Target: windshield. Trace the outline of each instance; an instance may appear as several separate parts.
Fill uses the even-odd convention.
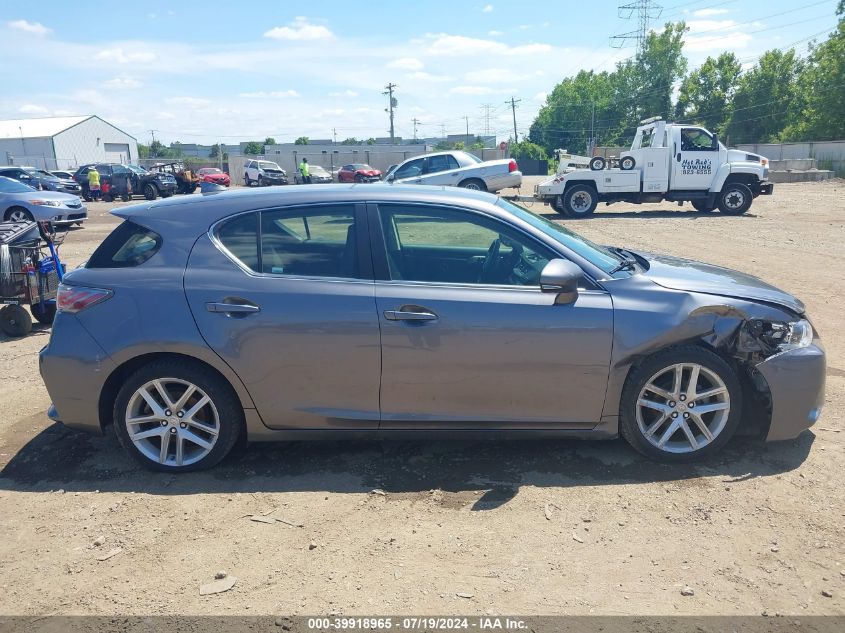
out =
[[[224,172],[218,168],[203,168],[199,171],[204,175],[211,174],[219,174]]]
[[[467,152],[461,152],[461,155],[467,159],[469,161],[475,163],[479,163],[484,162],[484,161],[475,155]]]
[[[35,190],[35,189],[17,181],[6,177],[0,176],[0,193],[29,193]]]
[[[616,255],[606,247],[595,244],[559,224],[535,214],[520,206],[500,198],[496,204],[517,217],[525,221],[570,249],[605,272],[610,273],[623,258]]]
[[[57,179],[57,176],[53,174],[43,170],[34,169],[36,170],[28,170],[30,174],[43,178],[47,178],[48,179],[53,180]]]
[[[373,170],[373,169],[370,165],[366,164],[354,164],[351,166],[353,170]]]
[[[309,168],[312,174],[321,175],[328,175],[328,172],[322,167],[317,165],[313,165]]]
[[[132,165],[128,165],[127,168],[133,172],[139,175],[144,175],[148,172],[146,170],[138,166]]]
[[[269,170],[276,170],[281,171],[281,168],[274,162],[263,161],[259,161],[258,165],[260,169]]]

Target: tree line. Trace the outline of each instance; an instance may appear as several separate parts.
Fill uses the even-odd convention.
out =
[[[662,31],[650,33],[643,47],[635,57],[618,63],[612,72],[582,71],[557,83],[531,126],[525,146],[536,145],[549,155],[559,147],[574,152],[585,151],[592,133],[598,146],[624,146],[630,144],[639,121],[656,115],[669,120],[706,126],[730,144],[845,139],[845,0],[840,0],[836,11],[838,22],[836,29],[822,42],[811,42],[807,57],[801,58],[794,49],[766,51],[751,67],[744,70],[741,61],[731,51],[708,57],[700,67],[688,73],[688,62],[683,53],[683,35],[688,30],[684,22],[667,23]]]

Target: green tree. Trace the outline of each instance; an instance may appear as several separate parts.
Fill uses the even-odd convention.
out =
[[[654,116],[660,116],[667,120],[672,114],[672,95],[675,85],[685,75],[687,68],[687,61],[683,54],[683,34],[688,30],[684,22],[666,24],[662,32],[649,32],[644,48],[633,61],[631,71],[638,87],[633,93],[635,97],[634,124],[639,120]]]
[[[434,145],[434,149],[438,151],[444,151],[448,150],[453,149],[453,145],[444,140],[442,140]]]
[[[220,154],[221,149],[219,143],[214,143],[216,144],[212,145],[210,150],[209,157],[212,158],[218,158]]]
[[[294,143],[296,144],[294,145],[308,145],[309,143],[309,137],[305,136],[301,136],[296,139]]]
[[[741,64],[733,53],[725,52],[716,58],[710,57],[697,69],[692,72],[683,80],[675,110],[678,117],[685,120],[692,120],[723,136],[730,115],[734,95],[741,72]]]
[[[341,145],[360,145],[361,143],[357,138],[353,137],[349,137],[347,138],[341,142]]]
[[[271,137],[267,137],[264,141],[264,145],[276,145],[277,143],[275,138]]]
[[[373,137],[371,137],[367,139],[366,144],[369,145],[375,145],[376,143],[376,139]]]
[[[258,141],[252,141],[245,144],[244,149],[244,153],[247,155],[259,155],[263,154],[263,144]]]
[[[782,140],[829,140],[845,138],[845,0],[841,0],[836,11],[840,18],[836,29],[823,43],[812,45],[806,67],[798,81],[798,93],[805,96],[803,106],[798,116],[785,129],[781,135]]]
[[[529,159],[546,160],[549,158],[545,148],[529,141],[524,140],[510,145],[510,154],[513,158],[520,159],[524,158]]]
[[[794,49],[783,51],[775,49],[763,54],[755,65],[740,77],[734,96],[732,112],[725,131],[730,143],[766,142],[779,140],[780,134],[789,123],[799,118],[804,98],[798,85],[804,64],[796,55]]]

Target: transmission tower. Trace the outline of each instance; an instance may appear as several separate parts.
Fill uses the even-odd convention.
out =
[[[610,37],[610,45],[615,48],[621,48],[627,45],[629,41],[636,40],[637,51],[642,51],[645,45],[651,20],[656,20],[661,16],[663,7],[652,0],[634,0],[634,1],[618,7],[618,17],[629,21],[636,13],[637,26],[636,30]]]

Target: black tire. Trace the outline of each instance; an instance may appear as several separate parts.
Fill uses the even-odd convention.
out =
[[[251,181],[248,174],[246,172],[244,175],[244,180],[246,188],[251,186]]]
[[[562,197],[564,212],[568,217],[575,218],[585,217],[591,215],[596,209],[598,202],[598,195],[596,189],[587,185],[575,185],[565,191]]]
[[[638,451],[653,460],[672,463],[686,462],[709,457],[719,451],[734,435],[741,421],[742,413],[742,389],[735,371],[725,360],[710,350],[697,346],[690,345],[657,352],[632,369],[626,381],[620,403],[620,434]],[[650,442],[646,438],[637,421],[636,407],[641,391],[650,379],[663,368],[667,368],[679,363],[695,363],[715,373],[727,387],[730,407],[728,418],[718,435],[708,444],[699,449],[684,453],[673,453],[662,450]]]
[[[634,157],[630,156],[625,156],[620,160],[619,164],[621,169],[626,171],[633,170],[636,165],[636,161]]]
[[[263,177],[260,175],[258,176],[257,185],[259,187],[261,187],[265,186],[265,182]]]
[[[363,179],[361,175],[356,174],[354,177],[354,182],[358,183],[362,183],[363,181]]]
[[[131,196],[128,194],[124,194],[121,196],[121,200],[124,202],[128,202],[131,200]]]
[[[174,195],[173,192],[161,192],[161,197],[164,198],[168,198]]]
[[[753,200],[753,193],[747,185],[740,183],[729,183],[724,186],[718,198],[718,207],[721,213],[728,215],[740,215],[746,212],[750,207]]]
[[[44,302],[39,304],[33,304],[31,307],[32,314],[39,323],[47,325],[51,325],[54,321],[57,309],[57,306],[55,302]]]
[[[103,202],[109,203],[113,201],[111,194],[103,194],[101,198]]]
[[[16,206],[8,209],[5,214],[4,219],[6,221],[11,221],[14,214],[22,216],[20,221],[34,221],[34,217],[30,211],[23,207]]]
[[[159,193],[157,187],[150,183],[146,183],[143,188],[143,194],[146,200],[152,201],[157,198]]]
[[[483,180],[479,179],[467,179],[467,180],[460,182],[458,186],[466,189],[484,192],[487,192],[487,187]]]
[[[117,437],[123,447],[133,459],[148,469],[160,472],[188,472],[209,468],[217,464],[231,451],[241,434],[244,424],[244,414],[239,399],[230,385],[215,372],[209,368],[200,364],[181,360],[164,359],[156,361],[142,367],[129,376],[120,388],[114,404],[113,417]],[[168,465],[152,461],[139,450],[130,438],[125,421],[127,408],[135,391],[150,381],[162,378],[171,378],[188,381],[203,390],[210,398],[219,415],[220,427],[216,442],[210,452],[197,462],[183,466]]]
[[[589,162],[589,168],[593,171],[597,171],[604,170],[606,166],[607,162],[603,157],[598,156],[592,158]]]
[[[705,201],[692,201],[691,203],[693,207],[696,211],[703,212],[712,212],[715,208],[714,206],[709,204]]]
[[[19,305],[8,305],[0,309],[0,328],[7,336],[16,337],[24,336],[30,333],[32,329],[32,320],[28,311]]]
[[[551,206],[557,213],[561,214],[565,214],[565,209],[563,201],[563,196],[554,196],[551,202]]]

